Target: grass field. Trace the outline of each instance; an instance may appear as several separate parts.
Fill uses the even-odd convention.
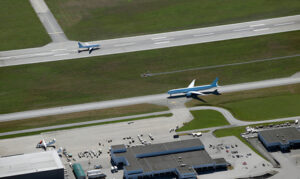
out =
[[[56,17],[69,38],[75,40],[87,41],[100,39],[104,39],[145,34],[194,28],[254,20],[291,15],[295,15],[300,13],[300,2],[297,0],[288,0],[284,1],[276,0],[272,1],[268,0],[253,0],[249,1],[231,0],[186,0],[188,1],[177,0],[89,0],[88,4],[85,0],[46,0],[49,7]]]
[[[300,53],[300,49],[296,46],[300,44],[300,31],[291,32],[255,37],[178,47],[104,56],[36,64],[13,66],[0,68],[0,113],[6,113],[33,109],[104,100],[161,93],[165,93],[170,89],[182,87],[188,85],[192,79],[197,79],[196,85],[209,83],[218,76],[220,79],[220,85],[231,84],[250,81],[254,81],[289,76],[299,71],[300,61],[300,57],[286,59],[278,61],[271,61],[258,63],[204,70],[193,71],[143,78],[139,75],[146,72],[155,72],[170,71],[195,67],[240,62],[263,58],[281,56]]]
[[[129,116],[133,115],[150,113],[154,112],[165,111],[170,110],[164,106],[160,106],[152,104],[140,104],[138,105],[134,105],[118,107],[104,109],[88,111],[80,112],[65,114],[48,116],[28,119],[3,122],[0,123],[0,133],[27,129],[43,127],[50,126],[65,124],[75,123],[103,119],[125,116]]]
[[[14,138],[17,137],[26,136],[35,135],[39,134],[43,132],[48,132],[62,130],[66,130],[70,129],[86,127],[98,125],[110,124],[115,123],[124,122],[140,120],[145,119],[161,117],[169,117],[173,115],[170,112],[169,114],[155,115],[151,115],[151,116],[135,118],[122,120],[114,121],[99,123],[83,125],[70,127],[61,128],[57,129],[45,130],[33,132],[24,133],[9,135],[4,136],[0,136],[0,139]]]
[[[0,0],[0,27],[1,31],[0,36],[1,41],[0,46],[0,51],[17,49],[33,47],[41,46],[46,44],[50,42],[50,38],[46,32],[40,21],[34,11],[28,0]]]
[[[201,105],[210,105],[219,106],[228,109],[234,116],[240,120],[249,121],[269,120],[271,119],[289,117],[296,116],[300,116],[300,84],[296,84],[294,85],[290,85],[270,88],[254,90],[224,94],[221,96],[208,96],[203,98],[209,103],[205,104],[201,102],[194,100],[186,104],[190,107]]]
[[[237,127],[233,127],[231,128],[219,129],[214,131],[214,135],[217,137],[235,136],[238,138],[244,143],[248,146],[255,152],[264,158],[258,151],[243,138],[242,138],[240,134],[245,132],[245,127],[247,126],[241,126]],[[276,125],[277,124],[281,124],[286,122],[290,122],[291,123],[295,121],[284,121],[282,122],[265,123],[259,124],[260,125],[262,125],[266,126],[270,124]],[[258,126],[258,125],[254,125],[250,125],[251,127]]]
[[[177,132],[186,131],[190,130],[207,128],[212,127],[227,125],[229,125],[228,121],[226,120],[222,114],[216,111],[212,110],[199,110],[195,111],[191,111],[192,114],[194,118],[193,120],[189,122],[184,124],[184,126],[177,130],[175,131]]]

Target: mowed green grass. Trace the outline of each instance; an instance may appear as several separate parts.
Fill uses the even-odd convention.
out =
[[[219,68],[178,73],[142,78],[141,74],[147,72],[160,72],[177,70],[196,67],[224,64],[247,61],[264,58],[296,54],[300,53],[300,49],[296,47],[300,44],[300,31],[296,31],[277,34],[209,43],[169,48],[112,55],[36,64],[5,67],[0,68],[0,113],[6,113],[32,109],[42,108],[80,103],[138,96],[161,93],[165,93],[171,89],[187,86],[193,79],[197,79],[196,85],[211,83],[216,77],[220,77],[220,85],[232,84],[237,83],[289,76],[299,71],[300,61],[300,57],[286,59],[278,61],[272,61]]]
[[[294,85],[290,85],[270,88],[231,93],[220,96],[215,96],[205,97],[205,100],[208,101],[208,104],[204,104],[201,102],[195,100],[187,104],[187,106],[210,105],[219,106],[228,109],[234,116],[240,120],[247,121],[253,121],[268,120],[287,117],[300,116],[300,84],[296,84]]]
[[[262,98],[252,99],[236,102],[224,104],[224,106],[232,112],[238,119],[248,121],[270,120],[272,119],[288,117],[296,116],[300,116],[300,93],[294,94],[288,95],[278,96]]]
[[[33,9],[29,1],[30,0],[0,0],[0,27],[1,31],[0,36],[1,41],[0,46],[0,51],[17,49],[33,47],[41,46],[46,44],[50,42],[50,38],[46,32],[39,19]]]
[[[189,122],[184,124],[184,126],[177,130],[176,130],[177,132],[184,131],[192,130],[197,129],[201,129],[205,128],[221,126],[225,125],[229,125],[229,123],[228,122],[220,112],[212,110],[198,110],[196,111],[191,111],[192,114],[194,118],[193,120]]]
[[[132,105],[103,109],[87,111],[56,115],[26,119],[22,120],[18,120],[3,122],[0,123],[0,133],[5,132],[21,130],[35,128],[67,124],[83,122],[96,120],[112,118],[126,116],[130,116],[134,115],[151,113],[155,112],[166,111],[170,110],[166,107],[152,104],[148,104],[144,104]],[[146,118],[145,116],[140,119]]]
[[[272,1],[268,0],[253,0],[249,1],[233,0],[100,0],[70,0],[45,0],[69,38],[75,40],[87,41],[99,39],[104,39],[144,34],[170,31],[194,28],[255,20],[292,15],[300,14],[300,2],[297,0],[288,0],[284,1],[276,0]]]

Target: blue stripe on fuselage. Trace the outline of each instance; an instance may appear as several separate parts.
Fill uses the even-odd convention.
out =
[[[98,44],[94,45],[88,45],[80,47],[81,48],[93,48],[101,46]]]
[[[206,86],[201,86],[190,88],[185,88],[175,89],[168,91],[168,94],[172,94],[183,93],[187,93],[191,91],[197,91],[206,90],[214,87],[216,86],[208,85],[204,85]]]

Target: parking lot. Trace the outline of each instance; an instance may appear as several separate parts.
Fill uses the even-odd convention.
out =
[[[211,179],[220,178],[240,178],[252,176],[258,176],[273,171],[272,165],[267,161],[262,158],[254,152],[237,138],[232,136],[232,137],[215,138],[211,133],[203,133],[201,137],[199,137],[205,146],[205,148],[209,154],[213,158],[223,158],[232,165],[232,169],[225,171],[213,173],[211,174],[199,175],[198,178],[205,178]],[[182,139],[194,138],[190,135],[185,136],[181,136]]]

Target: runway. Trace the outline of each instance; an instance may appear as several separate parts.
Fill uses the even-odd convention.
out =
[[[168,93],[159,94],[144,96],[128,98],[112,100],[80,104],[50,108],[34,110],[4,114],[0,114],[0,122],[17,120],[37,117],[69,113],[108,108],[138,104],[145,103],[154,103],[158,102],[161,104],[169,105],[172,103],[172,99],[168,99]],[[252,82],[222,86],[221,85],[218,89],[220,93],[227,93],[239,91],[250,90],[270,87],[300,83],[300,77],[289,77],[287,78],[283,78]]]
[[[0,67],[44,62],[63,60],[105,55],[139,51],[163,48],[195,44],[210,42],[233,39],[255,36],[278,33],[283,32],[300,30],[300,15],[294,15],[296,16],[291,16],[255,21],[225,25],[210,27],[187,30],[163,33],[146,35],[131,37],[98,41],[88,42],[91,44],[99,43],[101,46],[99,50],[95,50],[89,56],[88,52],[84,52],[78,53],[78,49],[77,42],[73,41],[69,41],[56,43],[51,43],[43,47],[18,50],[6,51],[0,52]]]

